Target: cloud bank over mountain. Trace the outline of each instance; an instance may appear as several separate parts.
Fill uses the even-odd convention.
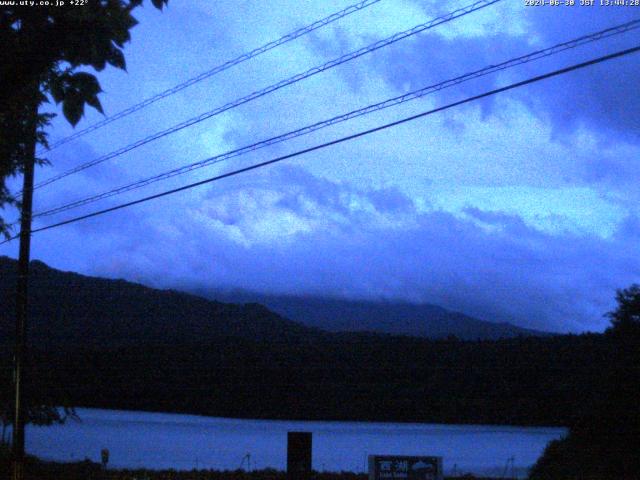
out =
[[[602,315],[613,307],[614,290],[638,280],[640,271],[639,171],[636,164],[640,153],[640,100],[634,80],[640,75],[639,57],[630,56],[297,158],[279,165],[34,236],[33,256],[61,269],[149,282],[157,286],[248,289],[272,294],[318,294],[357,299],[392,299],[432,303],[476,317],[537,329],[563,331],[602,330],[608,322]],[[635,9],[597,7],[535,8],[516,2],[503,2],[287,88],[36,192],[37,211],[194,161],[520,55],[630,20]],[[346,6],[348,2],[315,2],[301,11],[295,1],[269,2],[175,2],[165,14],[144,10],[127,53],[129,73],[103,72],[103,105],[110,114],[278,36]],[[385,0],[375,6],[187,90],[50,154],[53,166],[37,172],[41,180],[190,117],[458,7],[465,3]],[[490,89],[633,45],[634,32],[451,88],[407,104],[340,125],[99,204],[103,207],[231,170],[388,122]],[[58,118],[50,135],[56,140],[72,131]],[[17,255],[17,245],[2,245],[0,254]],[[91,112],[85,126],[101,118]]]

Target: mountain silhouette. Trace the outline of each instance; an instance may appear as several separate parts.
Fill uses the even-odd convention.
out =
[[[30,342],[40,345],[135,345],[139,344],[206,343],[229,337],[261,341],[285,341],[303,338],[314,338],[324,335],[320,330],[307,327],[284,318],[255,303],[239,305],[227,304],[172,290],[161,290],[126,281],[92,277],[54,269],[35,259],[30,265],[28,338]],[[5,256],[0,258],[0,313],[4,318],[0,325],[0,341],[13,335],[15,303],[15,283],[18,262]]]
[[[369,332],[420,337],[434,339],[442,339],[452,336],[462,340],[491,340],[524,336],[544,336],[550,333],[515,326],[508,323],[499,323],[481,320],[458,312],[451,311],[435,305],[392,302],[361,301],[313,296],[270,296],[239,290],[227,292],[199,290],[199,294],[215,300],[236,303],[256,302],[289,319],[314,328],[319,328],[333,332]]]

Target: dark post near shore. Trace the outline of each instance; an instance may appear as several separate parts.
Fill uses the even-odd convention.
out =
[[[287,480],[309,480],[311,476],[312,458],[312,432],[288,432],[287,437]]]

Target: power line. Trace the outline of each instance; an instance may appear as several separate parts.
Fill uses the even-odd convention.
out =
[[[118,210],[200,186],[273,164],[308,153],[349,141],[443,111],[484,98],[570,72],[634,53],[640,51],[640,45],[634,47],[563,68],[502,87],[430,110],[389,123],[298,151],[256,164],[219,175],[197,182],[108,208],[35,229],[31,233],[35,233],[55,228]],[[15,236],[0,243],[0,245],[19,237]]]
[[[271,50],[332,23],[347,16],[360,11],[381,1],[382,0],[364,0],[342,10],[289,33],[277,39],[232,59],[171,88],[150,97],[117,113],[51,144],[48,149],[44,148],[40,149],[38,153],[49,151],[127,116],[148,106],[158,101],[174,94],[243,62],[247,61]]]
[[[640,28],[640,18],[629,22],[586,35],[494,65],[490,65],[484,68],[380,102],[337,116],[264,140],[159,174],[101,193],[44,211],[35,213],[33,218],[53,215],[149,185],[153,183],[209,166],[269,146],[276,144],[352,119],[420,98],[432,93],[493,73],[554,55],[563,51],[634,30]]]
[[[387,38],[330,61],[320,66],[315,67],[228,103],[222,106],[182,122],[167,129],[153,134],[135,142],[98,158],[80,165],[60,174],[38,183],[33,187],[36,189],[114,158],[146,144],[201,122],[222,113],[315,75],[399,41],[422,32],[426,30],[459,18],[503,0],[479,0],[474,3],[461,8],[405,31],[397,33]]]

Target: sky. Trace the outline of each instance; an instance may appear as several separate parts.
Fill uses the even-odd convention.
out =
[[[246,289],[262,293],[329,296],[342,298],[430,303],[487,320],[561,332],[601,331],[609,324],[604,314],[615,307],[614,292],[640,280],[639,160],[640,156],[640,54],[634,54],[454,108],[360,138],[116,212],[34,234],[31,256],[59,269],[177,289]],[[618,6],[526,6],[524,0],[505,0],[321,73],[37,190],[34,211],[38,212],[212,156],[577,37],[640,18],[640,7]],[[104,92],[100,97],[107,116],[354,3],[349,0],[217,0],[174,1],[161,13],[147,3],[134,13],[139,21],[126,48],[127,72],[109,68],[97,74]],[[204,81],[45,154],[52,164],[36,171],[36,183],[265,87],[468,4],[464,1],[384,0]],[[77,209],[35,221],[34,228],[217,175],[388,123],[552,70],[637,45],[637,30],[465,83],[407,103]],[[48,131],[51,142],[75,132],[59,114]],[[88,110],[76,131],[103,119],[99,113]],[[0,255],[17,256],[17,242],[0,245]],[[7,208],[0,214],[12,221],[18,213]]]

